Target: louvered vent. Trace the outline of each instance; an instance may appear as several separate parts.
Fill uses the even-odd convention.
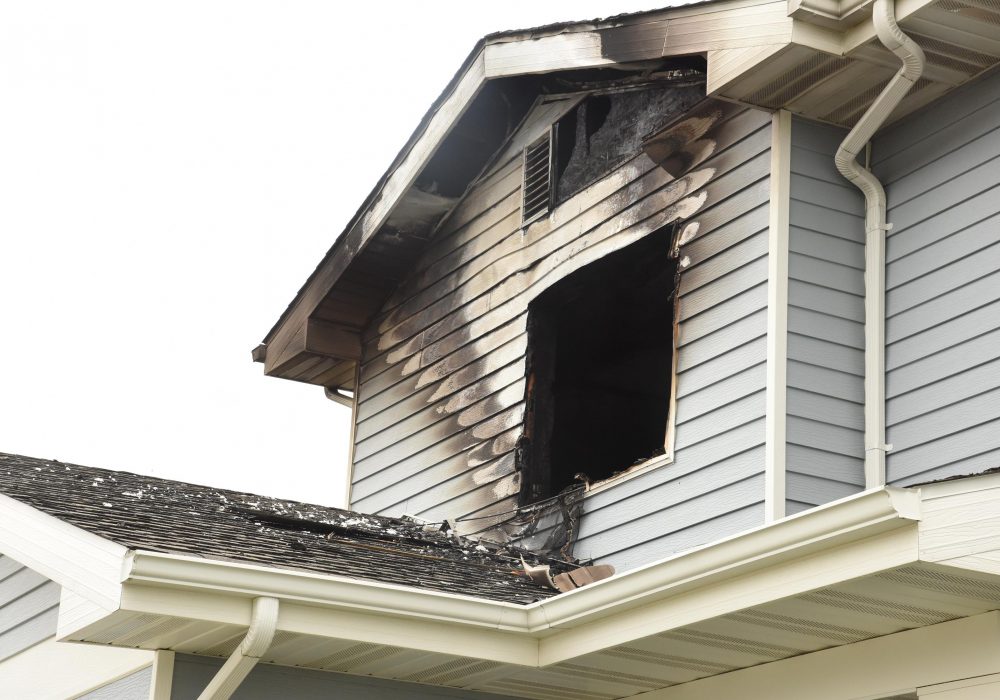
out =
[[[546,213],[549,209],[551,194],[551,155],[550,138],[548,134],[524,149],[524,171],[522,195],[522,220],[525,224]]]

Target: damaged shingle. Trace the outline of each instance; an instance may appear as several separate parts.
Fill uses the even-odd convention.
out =
[[[449,527],[405,518],[392,518],[127,473],[0,453],[0,492],[73,525],[133,549],[184,554],[376,581],[522,604],[558,594],[524,575],[520,557],[533,566],[549,565],[554,575],[576,568],[573,564],[545,559],[515,548],[457,537]]]

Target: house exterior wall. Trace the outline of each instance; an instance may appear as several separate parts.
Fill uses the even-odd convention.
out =
[[[786,469],[786,513],[790,515],[864,489],[864,196],[837,172],[833,157],[847,130],[793,118],[791,136],[789,226],[789,252]]]
[[[61,589],[59,585],[8,556],[0,554],[0,697],[63,700],[82,698],[89,700],[145,700],[149,695],[149,671],[142,669],[152,661],[152,652],[132,649],[111,648],[103,645],[63,643],[55,641]]]
[[[58,585],[7,556],[0,554],[0,662],[54,635],[56,630],[60,590]]]
[[[681,248],[680,259],[690,261],[681,274],[680,285],[674,461],[589,496],[586,500],[576,555],[612,564],[621,571],[764,523],[764,471],[768,242],[771,129],[770,114],[748,110],[733,118],[734,142],[703,163],[704,168],[720,168],[706,188],[710,195],[704,206],[686,222],[697,225],[697,235]]]
[[[546,132],[568,105],[552,104],[536,109],[494,166],[464,198],[367,333],[359,386],[351,504],[357,510],[387,514],[410,513],[431,519],[479,518],[513,509],[520,489],[513,451],[521,434],[524,409],[527,304],[545,288],[585,264],[653,232],[677,218],[697,224],[697,234],[682,250],[689,263],[681,276],[675,460],[587,497],[578,552],[625,568],[763,523],[768,197],[771,135],[770,114],[728,107],[728,118],[712,136],[714,152],[676,181],[641,152],[522,232],[520,216],[521,148]]]
[[[891,228],[887,241],[887,375],[887,442],[893,446],[887,457],[887,477],[890,484],[906,485],[1000,467],[1000,238],[1000,74],[995,73],[966,86],[886,131],[873,144],[874,170],[886,185]]]
[[[262,664],[258,664],[232,696],[233,700],[271,700],[275,698],[294,698],[298,700],[317,700],[331,698],[343,700],[500,700],[502,696],[377,678]],[[178,654],[175,659],[170,700],[196,700],[222,665],[224,660]]]

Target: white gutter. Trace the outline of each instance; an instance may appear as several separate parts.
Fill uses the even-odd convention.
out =
[[[865,475],[867,488],[877,488],[886,483],[885,454],[889,448],[885,442],[885,233],[890,227],[886,222],[886,196],[883,186],[873,174],[858,164],[857,157],[924,72],[924,54],[920,47],[903,33],[896,22],[894,0],[874,0],[873,21],[877,35],[882,44],[902,60],[902,67],[855,125],[838,149],[835,159],[838,170],[864,193],[866,201],[865,329]]]
[[[272,597],[258,597],[253,600],[253,606],[250,626],[244,639],[198,698],[198,700],[228,700],[270,647],[277,629],[279,605],[278,600]]]
[[[281,599],[284,609],[282,630],[306,634],[362,634],[365,642],[397,644],[403,635],[418,639],[425,650],[486,658],[529,666],[549,663],[555,652],[544,652],[544,645],[568,631],[604,619],[614,627],[618,614],[647,614],[652,604],[666,603],[694,590],[700,590],[767,567],[813,558],[910,526],[915,537],[915,524],[920,518],[920,496],[916,490],[887,488],[867,491],[549,599],[522,605],[343,577],[195,557],[143,551],[133,552],[126,563],[122,608],[138,613],[180,615],[230,624],[243,608],[228,610],[228,601],[264,596]],[[213,603],[180,610],[170,607],[170,589],[182,598],[189,594],[209,594]],[[323,610],[336,614],[340,627],[314,627]],[[864,564],[881,570],[896,563],[882,560]],[[837,576],[852,577],[842,562],[836,565]],[[630,634],[635,625],[630,623],[615,633]],[[143,598],[143,591],[160,592]],[[299,619],[300,610],[313,611]]]

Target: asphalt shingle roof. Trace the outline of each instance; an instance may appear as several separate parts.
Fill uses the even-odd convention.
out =
[[[520,553],[482,544],[408,521],[187,483],[36,458],[0,453],[0,492],[80,528],[130,548],[295,569],[467,595],[521,604],[558,594],[553,590],[534,583],[521,572]]]

